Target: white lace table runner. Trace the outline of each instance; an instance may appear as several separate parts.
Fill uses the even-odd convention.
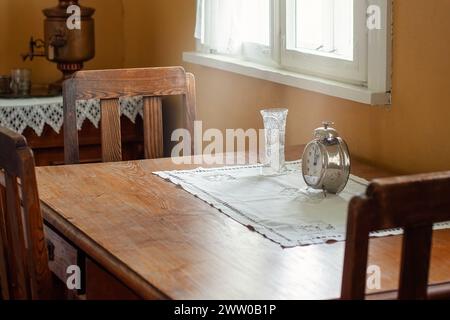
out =
[[[52,97],[50,98],[12,99],[0,99],[0,126],[8,128],[20,134],[28,127],[32,128],[38,136],[41,136],[44,128],[47,123],[56,133],[59,133],[62,127],[64,118],[63,113],[63,97]],[[101,116],[100,111],[100,100],[96,99],[90,100],[81,100],[77,101],[77,126],[80,131],[85,120],[89,120],[98,129]],[[136,119],[137,115],[143,116],[143,97],[139,96],[121,97],[119,100],[121,115],[124,115],[134,123]]]
[[[324,243],[331,240],[340,241],[345,240],[347,212],[349,202],[352,197],[365,192],[368,182],[355,176],[351,176],[348,185],[340,195],[332,195],[308,188],[302,177],[300,169],[301,161],[287,162],[287,171],[284,175],[270,176],[261,176],[261,165],[242,166],[207,169],[199,168],[194,170],[155,172],[153,173],[180,186],[185,190],[206,202],[233,219],[286,248],[307,245]],[[401,234],[402,230],[388,230],[371,234],[375,237]],[[450,223],[436,225],[437,229],[450,228]]]

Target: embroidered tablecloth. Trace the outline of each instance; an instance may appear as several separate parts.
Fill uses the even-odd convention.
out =
[[[365,192],[368,181],[352,175],[345,189],[340,195],[326,194],[322,191],[313,190],[306,185],[301,174],[301,161],[287,162],[286,170],[283,174],[268,176],[261,174],[261,165],[240,166],[209,169],[199,168],[194,170],[178,171],[155,172],[153,173],[176,184],[214,207],[224,214],[286,248],[298,246],[324,243],[330,241],[345,241],[348,204],[352,197]],[[402,230],[387,230],[380,232],[371,235],[377,237],[402,234]],[[450,223],[445,223],[434,226],[438,229],[450,228]]]
[[[45,125],[49,125],[58,134],[63,126],[63,99],[60,95],[59,97],[43,98],[17,99],[0,99],[0,126],[6,127],[20,134],[28,127],[32,128],[38,136],[41,136]],[[100,100],[96,99],[90,100],[81,100],[77,101],[77,126],[80,131],[85,120],[90,121],[97,129],[99,124],[101,116],[100,111]],[[134,123],[138,114],[142,117],[143,113],[143,97],[139,96],[121,97],[119,100],[121,114],[127,117]]]

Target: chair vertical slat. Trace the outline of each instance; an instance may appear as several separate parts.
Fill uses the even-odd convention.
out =
[[[5,222],[7,241],[9,248],[7,255],[10,285],[11,284],[10,292],[14,299],[29,299],[31,296],[29,285],[29,276],[27,270],[26,257],[27,259],[25,244],[24,232],[20,202],[18,186],[16,177],[12,176],[7,173],[5,178],[6,182],[6,211]]]
[[[22,168],[20,176],[21,182],[22,194],[27,196],[23,198],[23,207],[25,214],[24,216],[28,242],[28,271],[30,276],[32,297],[34,299],[50,299],[52,290],[50,286],[51,282],[51,275],[48,263],[48,257],[47,246],[44,232],[43,221],[40,210],[40,202],[37,189],[33,186],[37,185],[34,167],[34,158],[30,149],[26,148],[18,151],[19,157],[22,162],[21,166]]]
[[[0,299],[6,300],[10,299],[8,283],[7,259],[6,254],[7,250],[6,233],[5,225],[6,205],[6,197],[4,183],[4,174],[0,171]]]
[[[64,100],[63,98],[64,120],[64,152],[65,164],[78,164],[80,160],[79,151],[78,131],[77,126],[76,101],[76,81],[72,79],[69,79],[63,82],[63,92]]]
[[[117,99],[110,99],[106,100],[101,100],[101,133],[102,155],[102,162],[115,162],[123,160],[122,159],[121,126],[120,119],[120,108],[119,103]]]
[[[398,298],[402,300],[419,299],[423,300],[427,299],[428,279],[431,255],[432,241],[433,225],[429,225],[409,227],[405,228],[403,242],[400,279],[399,294]]]
[[[191,136],[191,151],[192,155],[199,154],[201,153],[201,150],[194,150],[195,143],[194,134],[194,123],[196,119],[197,110],[196,109],[196,93],[195,78],[193,74],[187,72],[186,76],[187,94],[183,97],[184,101],[184,105],[186,109],[185,112],[185,127],[189,132]],[[189,156],[188,154],[184,156]]]
[[[341,293],[341,298],[345,300],[365,300],[366,276],[369,243],[370,221],[370,217],[372,213],[369,203],[366,199],[354,198],[350,204],[349,209],[349,213],[347,225],[347,238],[346,242],[343,275],[343,279]]]
[[[148,97],[144,99],[144,113],[143,111],[144,119],[144,141],[145,159],[153,159],[160,158],[164,157],[163,134],[162,98],[158,97]]]

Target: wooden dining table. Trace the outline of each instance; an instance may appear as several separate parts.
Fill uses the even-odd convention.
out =
[[[71,264],[78,264],[83,272],[83,293],[86,299],[178,299],[182,300],[201,299],[337,299],[340,295],[345,242],[327,243],[286,249],[235,221],[179,187],[154,175],[155,171],[197,168],[199,164],[177,165],[170,158],[163,159],[48,167],[37,168],[37,179],[46,230],[53,247],[52,269],[64,279],[64,268]],[[401,244],[402,236],[370,239],[369,265],[379,266],[381,273],[381,290],[368,290],[368,293],[392,291],[398,287]],[[430,284],[450,282],[450,230],[434,231]],[[353,159],[352,173],[367,180],[396,174]],[[300,159],[303,146],[288,148],[287,160]]]

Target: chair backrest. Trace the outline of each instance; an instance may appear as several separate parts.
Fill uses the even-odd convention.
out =
[[[349,207],[346,244],[341,299],[365,299],[367,261],[368,257],[369,233],[374,231],[398,228],[403,228],[404,232],[403,239],[398,299],[427,299],[428,280],[432,245],[433,224],[450,221],[450,172],[437,173],[374,180],[368,188],[366,195],[353,198]]]
[[[71,78],[65,81],[63,85],[64,107],[64,134],[65,164],[79,163],[79,150],[76,108],[76,101],[96,99],[100,100],[101,120],[102,162],[122,161],[119,97],[142,96],[144,99],[143,113],[144,123],[144,149],[146,158],[156,158],[163,157],[162,116],[162,98],[169,96],[182,96],[183,100],[185,127],[193,135],[196,112],[195,80],[193,75],[187,72],[181,67],[166,67],[162,68],[151,68],[85,71],[78,72]]]
[[[25,138],[8,129],[0,128],[0,258],[0,271],[1,295],[4,299],[44,299],[51,298],[52,286],[52,280],[49,268],[46,242],[44,237],[43,220],[41,213],[36,181],[34,158],[31,150],[27,145]]]

